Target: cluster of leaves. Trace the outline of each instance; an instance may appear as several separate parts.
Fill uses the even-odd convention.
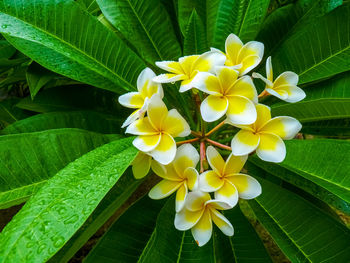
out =
[[[350,215],[350,187],[350,142],[341,138],[349,138],[350,102],[349,84],[350,34],[350,4],[337,0],[298,0],[269,12],[269,0],[214,0],[209,1],[183,0],[96,0],[0,0],[0,31],[5,39],[1,40],[0,58],[1,82],[0,121],[2,126],[0,142],[0,209],[26,202],[22,209],[5,228],[0,236],[0,262],[67,262],[89,238],[118,210],[127,208],[129,198],[142,196],[139,190],[145,187],[143,180],[135,181],[127,168],[138,153],[131,143],[134,138],[126,138],[119,128],[127,114],[115,103],[118,95],[136,89],[137,76],[146,65],[159,73],[153,62],[163,60],[175,60],[183,55],[203,53],[211,46],[223,50],[224,39],[231,33],[238,35],[244,42],[254,39],[265,43],[265,57],[273,55],[275,75],[290,69],[300,75],[300,83],[307,95],[305,100],[292,104],[269,99],[263,102],[271,106],[273,116],[286,115],[297,118],[303,125],[303,138],[286,142],[288,152],[285,161],[279,164],[269,164],[252,155],[245,167],[249,174],[258,179],[263,189],[263,195],[247,203],[249,209],[268,232],[285,255],[293,262],[347,262],[350,258],[349,250],[350,232],[340,220],[334,209]],[[226,237],[215,230],[210,244],[199,249],[188,232],[179,232],[173,226],[174,200],[154,202],[145,197],[134,204],[119,217],[86,258],[86,262],[177,262],[202,260],[206,262],[267,262],[271,260],[256,232],[238,206],[224,214],[237,227],[234,237]],[[165,100],[169,107],[183,109],[182,116],[196,116],[196,110],[189,95],[176,93],[178,88],[168,85]],[[220,132],[217,140],[225,144],[225,132]],[[192,128],[197,131],[196,123],[188,119]],[[263,64],[258,71],[264,72]]]

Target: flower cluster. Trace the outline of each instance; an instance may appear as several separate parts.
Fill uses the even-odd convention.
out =
[[[227,210],[237,205],[239,199],[252,199],[260,195],[262,190],[258,180],[241,172],[249,155],[255,152],[262,160],[270,162],[282,162],[287,154],[283,140],[293,139],[301,128],[301,124],[295,118],[284,116],[272,118],[270,107],[259,103],[259,99],[271,95],[287,102],[298,102],[306,96],[303,90],[297,87],[298,75],[289,71],[281,73],[274,81],[271,57],[266,59],[266,78],[257,72],[247,76],[263,59],[264,45],[256,41],[251,41],[245,44],[233,33],[226,38],[225,53],[213,48],[204,54],[181,57],[178,61],[169,61],[155,62],[158,67],[168,72],[157,76],[151,69],[147,68],[142,71],[137,80],[137,92],[131,92],[119,97],[119,101],[123,106],[136,109],[123,124],[127,133],[137,135],[132,144],[140,151],[132,165],[135,178],[143,178],[151,170],[163,179],[149,191],[149,196],[153,199],[161,199],[169,196],[176,192],[175,207],[176,212],[174,224],[178,230],[190,230],[199,247],[205,244],[211,239],[213,222],[225,235],[232,236],[234,232],[231,224],[219,210]],[[173,83],[181,80],[179,92],[191,91],[201,101],[198,110],[203,121],[212,122],[224,119],[210,131],[192,131],[189,125],[176,109],[168,110],[163,100],[164,95],[161,83]],[[218,131],[223,125],[233,126],[239,130],[232,138],[231,147],[211,139],[211,135]],[[258,96],[252,77],[263,80],[265,84],[265,90]],[[214,146],[231,152],[225,160]],[[192,134],[194,138],[183,141],[175,142],[176,137],[186,137]],[[195,143],[199,143],[199,150],[195,147]],[[196,166],[200,167],[199,173]]]

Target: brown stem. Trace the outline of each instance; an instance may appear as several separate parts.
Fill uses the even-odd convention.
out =
[[[261,92],[258,96],[258,98],[261,98],[269,95],[267,91],[265,90]]]
[[[232,148],[228,146],[212,140],[207,138],[206,137],[206,141],[210,143],[211,143],[211,144],[223,149],[227,150],[232,151]]]
[[[194,142],[199,141],[200,138],[195,138],[193,139],[186,140],[184,141],[176,142],[177,145],[182,145],[183,144],[190,143]]]
[[[215,127],[207,133],[206,132],[205,137],[208,137],[209,136],[220,128],[225,124],[225,121],[223,121],[220,123]]]
[[[203,135],[199,132],[193,131],[191,131],[191,133],[193,136],[201,138],[202,136]]]
[[[204,171],[204,167],[203,163],[206,159],[205,154],[205,142],[203,141],[201,141],[200,146],[200,173],[203,173]]]

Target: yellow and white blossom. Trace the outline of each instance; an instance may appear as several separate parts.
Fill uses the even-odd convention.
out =
[[[133,145],[139,150],[144,152],[153,157],[153,159],[164,165],[170,163],[175,158],[176,150],[176,144],[173,137],[184,137],[189,135],[191,131],[189,126],[185,119],[179,114],[177,110],[173,109],[169,111],[157,93],[150,98],[147,109],[147,116],[132,123],[127,127],[126,132],[130,134],[139,135],[133,142]]]
[[[199,178],[199,190],[206,192],[214,192],[215,198],[217,200],[223,201],[227,203],[232,207],[236,205],[239,197],[243,199],[253,199],[261,194],[261,187],[258,181],[252,177],[248,175],[240,173],[248,157],[247,155],[237,156],[230,154],[225,163],[222,157],[214,147],[209,146],[206,153],[209,164],[212,169],[201,174]]]
[[[272,66],[271,57],[268,57],[266,61],[266,74],[267,78],[263,77],[260,73],[253,73],[253,78],[259,78],[265,82],[266,84],[265,90],[267,93],[287,102],[291,102],[292,103],[300,101],[304,99],[306,95],[304,91],[301,88],[297,87],[297,85],[299,78],[297,74],[293,72],[289,71],[284,72],[277,77],[275,81],[273,81],[273,70]]]
[[[161,84],[157,83],[152,80],[156,75],[150,68],[145,68],[138,77],[137,82],[137,86],[138,92],[130,92],[122,95],[118,98],[118,102],[125,107],[136,109],[125,121],[122,126],[123,128],[129,125],[136,120],[143,117],[147,109],[148,101],[154,94],[158,94],[162,100],[163,96],[163,90]]]
[[[200,246],[204,246],[210,239],[212,234],[212,222],[214,222],[217,226],[225,235],[230,236],[234,235],[234,230],[232,224],[219,212],[216,210],[226,210],[232,208],[226,203],[221,201],[215,200],[211,200],[210,194],[199,191],[195,191],[188,194],[186,199],[185,206],[180,212],[176,213],[174,224],[177,229],[183,231],[191,229],[192,234],[199,247]]]
[[[212,72],[216,66],[224,65],[226,57],[221,52],[217,51],[210,51],[199,55],[186,56],[179,58],[178,62],[176,61],[166,61],[156,62],[156,66],[171,73],[162,74],[154,78],[153,77],[153,81],[160,83],[168,83],[172,82],[181,81],[180,92],[184,92],[192,88],[191,82],[198,72]]]
[[[146,176],[150,170],[152,158],[151,156],[140,151],[132,163],[132,171],[135,178],[136,179],[140,179]]]
[[[183,207],[189,190],[193,190],[197,187],[198,177],[198,173],[195,168],[199,161],[199,155],[196,149],[190,144],[185,144],[178,147],[176,155],[174,161],[167,165],[162,165],[155,162],[152,163],[152,170],[159,176],[164,179],[156,185],[151,189],[149,193],[149,197],[153,199],[161,199],[166,197],[170,195],[176,191],[176,211],[179,212]]]
[[[262,61],[264,51],[264,47],[263,43],[255,41],[251,41],[243,44],[239,37],[234,34],[230,34],[227,38],[225,44],[226,61],[224,65],[232,67],[238,70],[240,76],[244,75],[248,73],[258,65]],[[211,50],[216,50],[215,48]]]
[[[276,163],[281,162],[284,160],[286,153],[286,149],[283,140],[288,140],[293,138],[300,130],[302,126],[299,121],[294,118],[286,116],[271,118],[270,108],[268,106],[261,104],[256,105],[257,114],[257,118],[256,122],[250,125],[236,125],[237,127],[242,129],[233,137],[231,144],[233,154],[239,156],[247,155],[255,150],[257,154],[262,160]]]
[[[203,119],[208,122],[216,121],[226,114],[228,118],[232,123],[239,124],[250,124],[256,121],[256,111],[254,103],[258,102],[257,92],[252,80],[249,76],[244,76],[238,79],[238,72],[232,68],[220,66],[222,67],[216,67],[216,76],[207,72],[199,72],[195,77],[192,83],[194,87],[204,92],[209,94],[209,96],[205,98],[200,107],[201,114]]]

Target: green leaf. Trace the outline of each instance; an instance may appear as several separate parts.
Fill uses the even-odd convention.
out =
[[[198,16],[198,18],[205,22],[206,16],[206,9],[207,1],[199,0],[177,0],[178,21],[179,23],[180,29],[184,37],[187,33],[187,27],[190,22],[193,11],[194,10],[195,10]],[[205,26],[205,23],[202,24]]]
[[[184,55],[188,55],[199,54],[203,53],[209,49],[207,42],[205,28],[202,21],[198,15],[195,9],[194,9],[189,20],[189,22],[186,29],[186,33],[184,39]]]
[[[5,40],[0,40],[0,58],[3,59],[8,59],[14,55],[16,51],[16,49],[10,44]]]
[[[40,132],[0,136],[0,209],[6,208],[21,203],[26,200],[34,193],[62,168],[72,161],[93,149],[111,141],[117,138],[117,135],[104,135],[77,129],[59,129]]]
[[[231,246],[231,250],[233,254],[233,258],[230,260],[222,260],[222,262],[235,262],[239,263],[241,262],[250,263],[248,262],[254,263],[258,262],[265,263],[272,262],[270,257],[267,252],[261,240],[253,227],[241,211],[238,205],[232,209],[225,211],[224,214],[229,220],[232,224],[235,231],[234,236],[229,238],[231,240],[228,242]],[[216,243],[214,238],[214,250],[220,249],[221,245],[217,244]],[[226,240],[226,244],[228,239],[221,234],[220,236]],[[222,255],[228,254],[227,251],[223,251]]]
[[[48,262],[68,262],[74,255],[103,225],[105,223],[115,214],[118,209],[128,209],[129,200],[128,199],[138,188],[143,181],[143,180],[135,180],[130,169],[128,169],[125,174],[121,177],[116,185],[111,189],[98,206],[86,221],[84,224],[74,235]],[[144,214],[139,213],[139,216],[145,220]],[[133,225],[132,229],[138,226]],[[125,240],[121,243],[124,244]],[[134,193],[138,195],[140,193]],[[117,257],[119,256],[115,255],[113,256]]]
[[[98,14],[100,11],[100,9],[96,1],[97,0],[77,0],[78,3],[81,4],[86,11],[93,15],[98,15]]]
[[[296,72],[300,78],[300,84],[311,82],[327,78],[350,69],[350,65],[348,61],[350,57],[350,42],[349,38],[343,37],[350,35],[350,19],[347,18],[350,16],[350,4],[344,4],[323,17],[312,23],[305,26],[295,34],[288,38],[276,51],[272,60],[274,69],[277,74],[288,70]],[[307,52],[304,51],[307,46]]]
[[[139,1],[123,0],[96,0],[105,16],[116,29],[123,34],[128,41],[134,45],[142,57],[150,63],[154,65],[154,61],[159,60],[175,59],[181,56],[181,49],[174,32],[168,13],[160,2],[160,0],[143,0]]]
[[[16,106],[20,108],[36,112],[68,111],[79,110],[93,110],[105,112],[118,112],[117,95],[111,92],[91,87],[89,87],[74,85],[75,86],[56,87],[41,91],[33,100],[29,97],[22,99]],[[120,112],[121,116],[124,112]]]
[[[4,229],[0,236],[0,262],[16,261],[17,262],[45,262],[57,252],[74,234],[83,224],[108,192],[118,180],[136,156],[137,151],[131,144],[133,138],[126,138],[109,143],[92,151],[71,163],[59,172],[46,183],[24,206],[21,210]]]
[[[28,117],[28,114],[26,113],[22,110],[14,106],[17,102],[18,104],[19,99],[15,98],[11,98],[0,102],[0,128],[1,126],[5,127],[12,123],[13,123],[21,119]]]
[[[347,118],[350,118],[350,89],[348,88],[350,84],[350,73],[343,73],[331,79],[313,85],[304,89],[307,95],[305,99],[297,103],[279,103],[272,106],[272,114],[275,116],[285,115],[294,117],[303,122],[318,121],[323,120]]]
[[[250,224],[241,212],[239,206],[224,213],[233,224],[237,233],[230,239],[222,234],[214,226],[212,239],[208,244],[203,247],[198,247],[193,238],[190,231],[182,232],[175,229],[173,225],[175,213],[174,202],[174,198],[170,198],[167,202],[151,200],[147,195],[130,208],[116,221],[86,258],[85,262],[174,262],[271,262],[269,257],[261,241]],[[253,257],[251,251],[255,251]]]
[[[311,181],[303,177],[292,171],[275,164],[268,163],[263,161],[256,156],[252,156],[249,160],[247,167],[248,171],[255,170],[257,171],[253,173],[258,175],[263,178],[270,177],[271,174],[303,190],[322,201],[332,206],[350,216],[350,204],[324,188],[318,184]]]
[[[272,183],[259,178],[263,190],[262,195],[255,199],[249,202],[255,213],[258,219],[269,232],[285,254],[293,262],[346,262],[350,257],[350,253],[348,246],[350,239],[350,231],[343,224],[301,197]]]
[[[299,0],[295,3],[289,4],[278,9],[273,12],[266,18],[258,35],[256,40],[263,42],[265,46],[265,56],[272,54],[274,50],[280,46],[284,41],[294,34],[297,34],[299,30],[302,30],[304,26],[315,22],[320,17],[334,9],[338,6],[342,4],[343,0]]]
[[[208,38],[210,45],[219,48],[223,50],[225,45],[225,40],[230,33],[233,33],[240,37],[243,42],[254,40],[260,28],[262,22],[266,15],[270,0],[263,0],[259,1],[249,0],[216,0],[214,1],[208,1],[207,4],[208,15],[207,16]]]
[[[345,118],[343,119],[325,120],[321,121],[309,122],[305,122],[303,123],[302,132],[307,134],[324,135],[331,137],[346,136],[350,136],[350,118]]]
[[[26,77],[28,85],[30,90],[31,98],[33,99],[40,89],[50,82],[54,77],[55,75],[54,73],[42,67],[36,63],[32,63],[27,69],[26,73]]]
[[[101,133],[121,133],[121,128],[122,120],[111,115],[104,114],[92,111],[74,111],[70,112],[53,112],[41,114],[36,115],[16,122],[8,126],[4,129],[0,131],[0,134],[13,134],[43,131],[51,129],[68,128],[77,128],[96,132]]]
[[[349,172],[350,168],[350,142],[348,141],[325,139],[316,139],[312,140],[296,140],[286,141],[287,153],[286,159],[279,165],[284,168],[298,174],[303,177],[326,189],[348,203],[350,203],[350,176]]]
[[[82,9],[79,4],[71,0],[60,0],[56,1],[36,0],[31,1],[21,0],[5,0],[0,3],[0,30],[9,42],[22,52],[45,67],[64,76],[104,89],[120,93],[134,89],[137,76],[145,65],[116,35],[105,27],[95,18]],[[36,19],[39,14],[40,19]]]
[[[164,200],[160,201],[151,200],[148,196],[146,196],[129,208],[108,230],[88,255],[84,261],[85,263],[106,262],[136,262],[151,236],[157,221],[157,217],[164,204]]]

